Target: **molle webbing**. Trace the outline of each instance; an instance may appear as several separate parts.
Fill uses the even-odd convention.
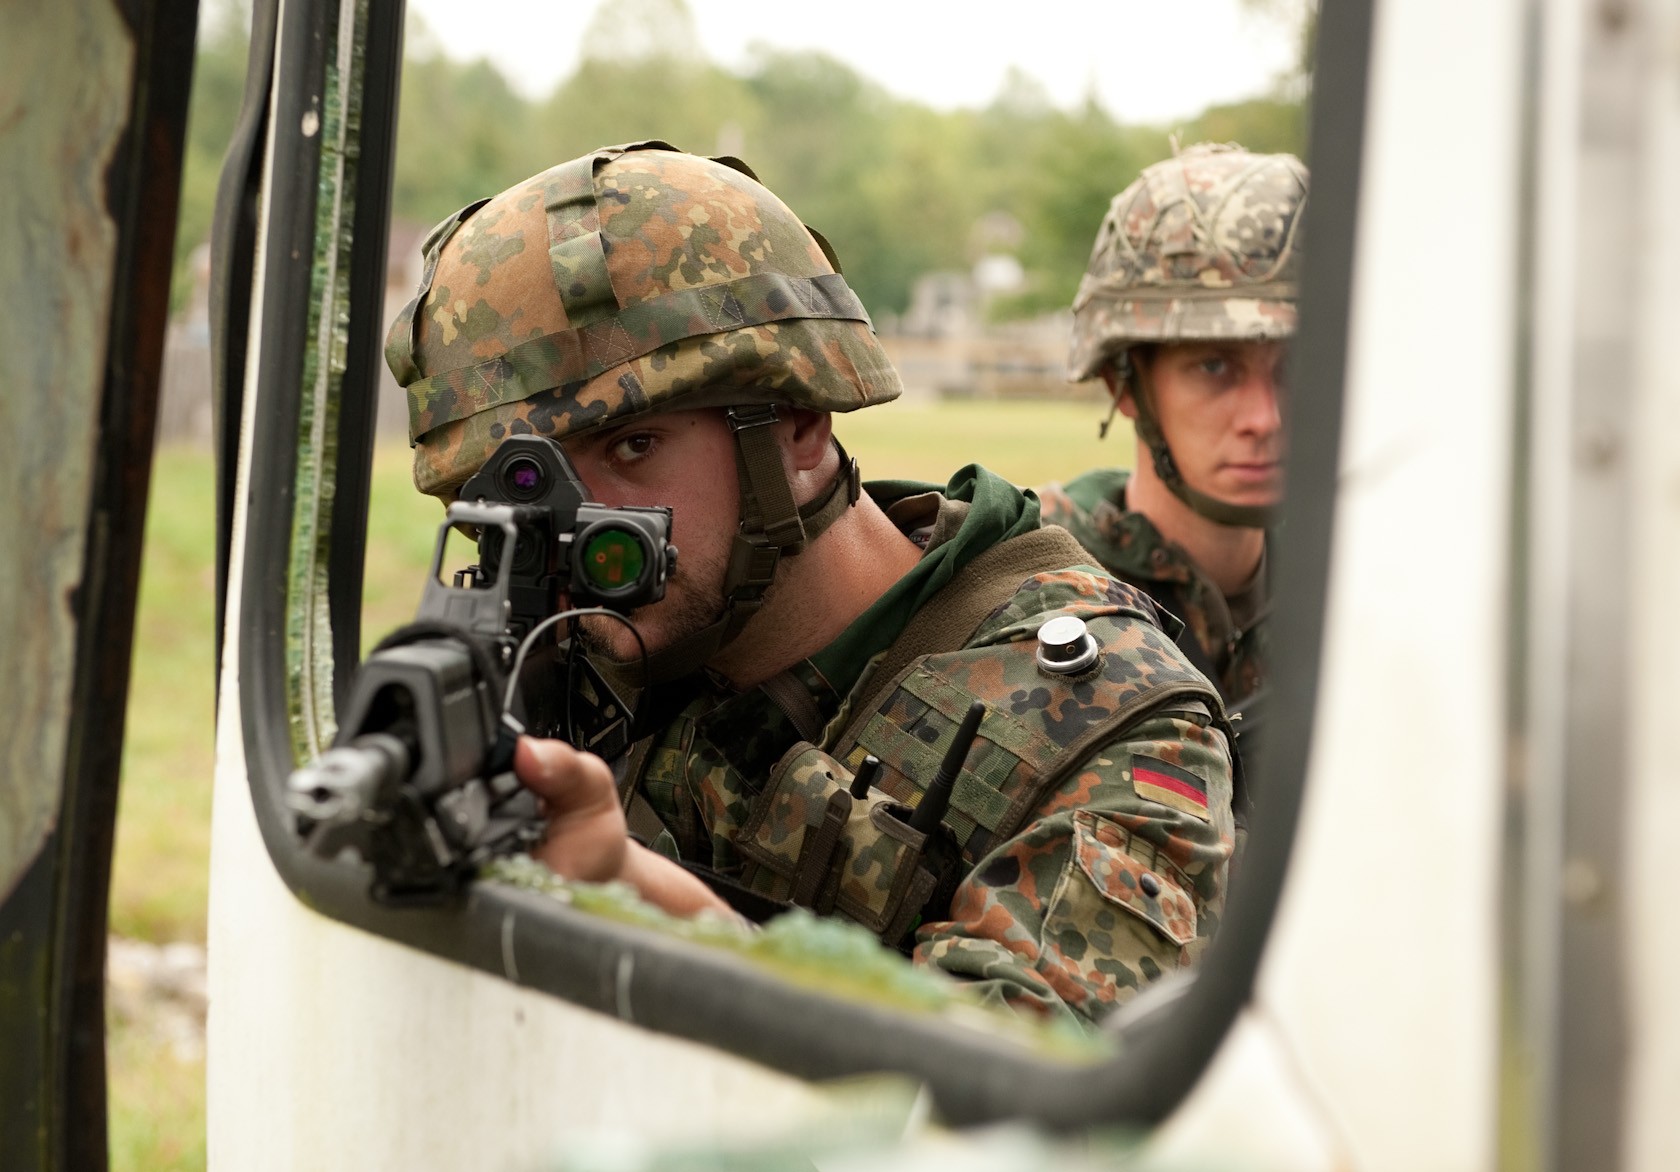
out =
[[[1217,696],[1201,678],[1188,670],[1176,680],[1140,685],[1126,693],[1124,701],[1085,728],[1079,737],[1066,745],[1052,742],[1028,720],[1010,714],[1006,695],[977,695],[974,689],[943,675],[933,666],[911,665],[895,679],[892,691],[913,698],[917,705],[944,718],[940,725],[955,728],[975,698],[986,700],[989,708],[977,741],[959,773],[943,821],[972,860],[1018,832],[1051,793],[1076,771],[1087,766],[1091,754],[1120,738],[1128,727],[1151,713],[1175,707],[1204,709],[1230,741],[1232,734],[1217,710]],[[854,771],[865,752],[872,753],[891,769],[912,778],[930,779],[940,764],[941,749],[908,732],[878,709],[863,710],[833,756]]]

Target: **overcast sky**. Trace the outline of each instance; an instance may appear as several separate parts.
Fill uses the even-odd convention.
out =
[[[1295,57],[1296,34],[1280,22],[1246,12],[1240,0],[851,0],[815,4],[804,0],[688,0],[707,58],[731,68],[742,65],[754,40],[789,49],[822,49],[898,94],[943,109],[985,105],[995,96],[1009,66],[1016,65],[1042,84],[1058,106],[1073,106],[1092,88],[1112,115],[1124,122],[1162,123],[1191,116],[1208,105],[1263,93]],[[449,55],[466,61],[487,56],[528,97],[544,96],[577,65],[578,40],[598,0],[410,0],[410,10],[423,19]]]

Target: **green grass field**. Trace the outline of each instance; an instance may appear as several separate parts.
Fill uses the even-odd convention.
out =
[[[214,474],[208,452],[171,446],[158,452],[151,489],[124,756],[111,908],[112,932],[157,943],[205,940],[214,713]],[[1103,409],[1095,399],[1081,402],[892,404],[838,420],[835,429],[868,478],[905,478],[944,481],[957,467],[976,461],[1023,485],[1064,478],[1099,464],[1130,461],[1130,433],[1122,430],[1101,444],[1095,437]],[[203,1063],[181,1058],[140,1030],[114,1029],[110,1045],[113,1169],[202,1168],[204,1158]],[[408,448],[397,442],[375,452],[364,595],[363,647],[413,615],[440,516],[437,505],[411,489]]]

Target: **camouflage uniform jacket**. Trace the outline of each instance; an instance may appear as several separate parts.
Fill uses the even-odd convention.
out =
[[[1240,597],[1229,599],[1201,572],[1183,549],[1165,540],[1148,517],[1125,508],[1125,489],[1130,473],[1120,469],[1097,469],[1065,484],[1051,484],[1037,489],[1044,523],[1062,526],[1098,558],[1108,572],[1141,589],[1184,624],[1177,640],[1191,662],[1216,683],[1229,711],[1241,711],[1267,684],[1269,607],[1265,564],[1258,573],[1254,585]]]
[[[808,698],[823,733],[806,739],[763,686],[740,692],[710,679],[696,698],[637,751],[625,784],[627,803],[637,785],[670,834],[662,846],[763,893],[858,921],[881,933],[917,867],[906,864],[906,825],[881,807],[918,802],[973,697],[989,704],[943,823],[961,849],[947,915],[935,922],[912,922],[915,960],[968,979],[980,999],[1091,1023],[1166,970],[1190,965],[1216,927],[1232,845],[1232,765],[1217,698],[1158,626],[1153,605],[1137,591],[1087,566],[1034,573],[957,648],[913,659],[883,702],[864,712],[861,680],[915,613],[965,564],[995,544],[1038,527],[1037,503],[990,473],[971,466],[945,489],[898,483],[866,486],[904,532],[925,545],[922,561],[828,647],[779,676]],[[1064,613],[1082,617],[1104,651],[1098,666],[1076,681],[1039,672],[1034,659],[1038,626]],[[817,836],[825,802],[851,810],[832,871],[801,895],[796,863]],[[852,808],[842,794],[866,752],[886,763],[868,802]],[[926,889],[909,895],[918,911]]]

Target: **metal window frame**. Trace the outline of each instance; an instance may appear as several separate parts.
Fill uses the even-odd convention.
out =
[[[299,847],[280,796],[294,763],[287,718],[285,614],[297,452],[272,439],[252,445],[238,654],[243,732],[253,805],[272,863],[293,892],[317,911],[377,934],[656,1031],[694,1040],[808,1080],[890,1069],[924,1081],[942,1121],[961,1126],[1014,1117],[1058,1129],[1157,1122],[1183,1100],[1247,1002],[1284,878],[1299,812],[1316,694],[1340,434],[1373,0],[1326,0],[1321,15],[1312,125],[1314,187],[1292,390],[1289,525],[1276,548],[1277,699],[1252,787],[1260,796],[1239,885],[1231,897],[1223,927],[1189,986],[1148,1013],[1130,1015],[1118,1057],[1096,1065],[1055,1062],[989,1037],[794,987],[731,955],[582,913],[529,893],[479,882],[457,907],[394,911],[372,903],[362,869],[309,857]],[[286,0],[277,6],[278,61],[283,63],[268,124],[278,183],[266,196],[269,233],[260,299],[265,361],[256,373],[255,436],[294,437],[299,427],[301,362],[320,144],[298,128],[325,85],[321,47],[339,6],[332,0]],[[371,435],[346,413],[334,531],[329,591],[335,627],[354,632]],[[402,6],[375,4],[367,41],[367,69],[394,118]],[[394,126],[369,120],[362,146],[363,166],[381,166],[382,185],[362,184],[369,227],[384,224]],[[352,298],[353,336],[377,337],[379,305],[363,281]],[[364,347],[343,380],[372,403],[374,359]],[[383,264],[384,232],[356,242],[355,265]],[[355,662],[353,638],[334,636],[335,675],[347,680]],[[244,371],[220,365],[223,399]],[[221,458],[231,460],[238,446],[224,431]],[[377,120],[376,102],[363,101],[364,115]]]
[[[136,0],[115,6],[133,55],[126,122],[107,167],[101,194],[114,236],[109,247],[84,242],[83,264],[110,262],[110,302],[102,336],[48,339],[49,344],[101,347],[103,376],[95,413],[85,421],[92,481],[85,516],[63,518],[83,544],[79,585],[57,620],[74,627],[73,675],[63,723],[9,731],[21,736],[63,736],[63,777],[38,779],[60,795],[56,823],[32,862],[0,901],[0,1135],[0,1165],[8,1169],[104,1169],[108,1158],[105,1034],[105,971],[112,855],[142,548],[157,413],[197,23],[197,4]],[[73,106],[31,112],[42,119],[60,114],[85,120],[86,111]],[[7,394],[52,393],[43,388],[8,388]]]

